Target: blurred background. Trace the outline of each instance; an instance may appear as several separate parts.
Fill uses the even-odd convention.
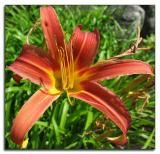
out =
[[[53,104],[36,123],[29,132],[26,137],[29,138],[27,149],[137,149],[154,149],[155,145],[155,92],[154,79],[148,76],[142,75],[134,75],[130,76],[120,77],[113,79],[104,81],[100,83],[113,91],[123,100],[131,115],[132,119],[131,127],[128,132],[128,143],[123,146],[117,146],[107,141],[105,137],[112,131],[115,135],[120,133],[120,131],[110,120],[105,118],[102,113],[101,113],[87,104],[85,102],[73,99],[74,104],[73,106],[69,105],[65,95],[63,95],[55,102]],[[146,51],[138,51],[135,55],[124,57],[126,58],[142,60],[150,64],[154,69],[155,63],[155,6],[148,5],[143,6],[127,5],[123,6],[119,5],[109,6],[56,6],[55,7],[68,41],[76,25],[83,24],[83,31],[91,31],[95,28],[99,29],[100,33],[100,44],[99,51],[94,62],[107,59],[119,54],[127,49],[133,44],[136,38],[138,24],[141,28],[141,34],[144,39],[140,46],[150,48]],[[5,32],[5,36],[4,40],[5,46],[5,67],[13,63],[20,53],[24,44],[26,43],[26,37],[33,24],[40,18],[39,11],[40,6],[5,6],[4,10],[5,14]],[[22,80],[19,84],[14,81],[12,77],[13,73],[5,68],[5,98],[4,107],[5,111],[4,116],[4,149],[20,149],[17,145],[13,143],[10,137],[10,132],[13,120],[24,103],[39,87],[26,80]],[[44,37],[40,25],[32,34],[30,38],[30,43],[40,47],[44,47]]]

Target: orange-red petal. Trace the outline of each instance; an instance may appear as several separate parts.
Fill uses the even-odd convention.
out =
[[[57,99],[59,95],[58,94],[52,95],[50,95],[41,90],[40,90],[33,94],[30,99],[26,102],[18,113],[16,117],[13,122],[13,125],[11,131],[11,137],[13,141],[17,144],[21,145],[23,141],[26,134],[31,128],[33,125],[40,117],[45,111],[52,103],[53,101]]]
[[[111,79],[115,77],[127,75],[138,74],[148,74],[153,75],[153,73],[152,69],[150,65],[142,61],[138,60],[133,60],[129,59],[131,60],[124,60],[108,61],[96,64],[91,67],[84,70],[79,73],[79,76],[81,76],[85,77],[85,80],[90,80],[95,81],[107,79]]]
[[[57,60],[58,52],[57,47],[61,47],[64,48],[64,36],[62,28],[60,22],[56,13],[54,9],[50,6],[45,6],[47,7],[41,7],[40,9],[41,19],[41,23],[44,34],[47,44],[48,48],[53,59]]]
[[[39,48],[33,46],[25,45],[24,44],[23,50],[20,56],[16,59],[14,63],[7,67],[11,70],[20,76],[24,78],[28,79],[34,83],[41,85],[48,89],[54,86],[54,82],[53,71],[56,70],[57,70],[57,68],[56,64],[54,65],[46,56],[42,54],[42,50]]]
[[[73,48],[73,56],[75,61],[75,65],[77,69],[81,69],[85,67],[90,65],[93,61],[97,53],[97,51],[99,43],[99,33],[96,29],[92,32],[82,32],[81,29],[83,27],[79,26],[74,30],[71,40]]]
[[[122,135],[115,138],[109,137],[107,139],[117,144],[125,144],[127,141],[126,133],[130,125],[131,120],[129,112],[128,112],[123,103],[113,92],[108,89],[103,87],[97,83],[91,82],[86,82],[88,81],[81,83],[82,90],[78,92],[74,93],[70,93],[70,96],[80,99],[86,102],[103,113],[106,117],[110,118],[122,131],[123,133]]]

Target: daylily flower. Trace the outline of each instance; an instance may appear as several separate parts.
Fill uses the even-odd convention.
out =
[[[76,27],[68,44],[65,40],[65,36],[55,10],[51,6],[46,7],[41,7],[40,9],[41,23],[47,46],[47,51],[32,45],[27,44],[23,46],[22,52],[15,62],[8,67],[10,69],[24,79],[28,79],[32,82],[41,86],[42,88],[32,95],[30,99],[24,104],[14,120],[11,132],[12,139],[15,143],[20,145],[22,144],[26,134],[45,111],[64,91],[67,93],[68,97],[72,97],[83,100],[104,114],[108,118],[114,122],[122,131],[122,135],[115,137],[107,137],[107,139],[117,144],[124,144],[128,141],[126,136],[131,120],[130,114],[119,97],[110,90],[100,85],[98,81],[106,79],[111,79],[120,76],[135,74],[153,74],[150,65],[139,60],[131,60],[133,59],[126,60],[114,59],[108,60],[92,65],[94,59],[97,53],[100,38],[99,33],[96,29],[92,32],[83,32],[81,26]]]

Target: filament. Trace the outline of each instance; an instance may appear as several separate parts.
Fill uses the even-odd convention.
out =
[[[65,48],[61,48],[63,47],[58,48],[58,52],[60,65],[61,72],[62,84],[63,89],[67,91],[69,89],[73,88],[74,80],[74,67],[73,58],[72,45],[71,43],[69,47],[71,48],[67,48],[65,45]]]

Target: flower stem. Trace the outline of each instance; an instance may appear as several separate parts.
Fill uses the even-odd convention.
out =
[[[69,96],[67,89],[66,92],[68,101],[71,106],[74,106],[74,104],[71,100]]]

